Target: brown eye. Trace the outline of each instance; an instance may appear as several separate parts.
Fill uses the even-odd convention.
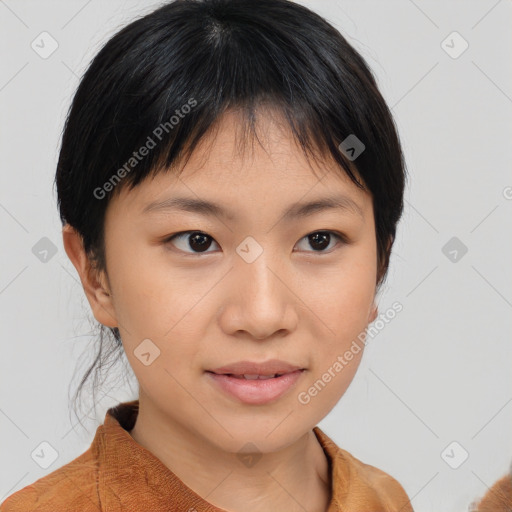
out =
[[[208,251],[214,241],[213,237],[200,231],[184,231],[171,236],[165,240],[166,244],[170,243],[178,249],[183,252],[191,254],[198,254],[211,252],[215,251]],[[306,241],[308,245],[313,251],[307,248],[303,249],[307,252],[328,253],[332,249],[336,247],[335,241],[338,240],[338,246],[348,242],[345,236],[340,233],[329,231],[318,231],[309,234],[302,238],[301,242]]]
[[[346,238],[342,235],[331,231],[318,231],[305,236],[301,241],[306,240],[309,246],[313,248],[313,252],[331,252],[326,250],[330,247],[336,247],[331,243],[336,239],[344,243],[346,242]]]
[[[174,235],[166,240],[166,243],[171,243],[183,252],[202,253],[206,252],[214,240],[213,238],[205,233],[198,231],[185,231]]]

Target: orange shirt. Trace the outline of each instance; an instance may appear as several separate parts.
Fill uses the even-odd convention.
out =
[[[121,403],[107,411],[104,423],[98,427],[92,443],[88,450],[70,462],[9,496],[0,506],[0,512],[96,512],[100,511],[147,512],[171,511],[192,512],[227,512],[206,501],[186,485],[154,455],[135,441],[128,432],[133,428],[138,412],[138,400]],[[346,451],[341,449],[316,426],[314,431],[328,459],[331,485],[331,497],[327,512],[413,512],[407,495],[402,487],[394,478],[373,466],[365,464]]]
[[[512,511],[512,466],[509,474],[504,476],[492,485],[484,496],[472,509],[476,512],[508,512]]]

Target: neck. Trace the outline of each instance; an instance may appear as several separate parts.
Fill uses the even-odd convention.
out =
[[[187,428],[160,414],[150,403],[142,402],[139,398],[139,411],[136,423],[130,433],[133,439],[152,453],[188,487],[204,499],[215,506],[233,512],[264,512],[286,510],[290,512],[326,512],[330,499],[330,479],[327,458],[314,432],[310,430],[295,442],[276,452],[260,454],[256,464],[242,464],[236,454],[226,452],[203,437],[198,437]]]

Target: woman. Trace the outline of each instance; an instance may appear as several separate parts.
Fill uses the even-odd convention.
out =
[[[364,351],[366,328],[377,316],[376,293],[385,280],[398,221],[402,212],[406,169],[392,116],[365,61],[337,30],[311,10],[287,0],[176,0],[137,20],[118,32],[100,51],[81,80],[65,125],[56,178],[65,249],[77,271],[96,320],[111,331],[116,348],[124,351],[139,383],[139,399],[110,408],[89,449],[76,459],[9,497],[0,507],[3,512],[27,510],[60,510],[335,511],[413,511],[405,490],[391,475],[361,461],[335,444],[317,425],[340,400],[354,377]]]

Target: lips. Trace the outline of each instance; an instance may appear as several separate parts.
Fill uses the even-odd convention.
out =
[[[249,361],[243,361],[206,371],[220,375],[225,375],[241,379],[252,380],[260,379],[260,380],[278,377],[299,370],[303,370],[304,368],[281,360],[273,359],[260,363]]]
[[[221,391],[232,399],[248,405],[262,405],[271,403],[285,397],[299,382],[306,370],[304,369],[299,369],[274,378],[271,376],[253,379],[248,379],[243,376],[237,377],[230,374],[218,374],[211,371],[206,372],[207,375],[214,388]]]

